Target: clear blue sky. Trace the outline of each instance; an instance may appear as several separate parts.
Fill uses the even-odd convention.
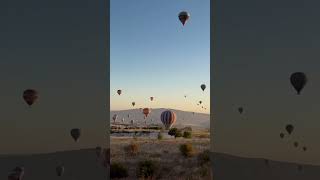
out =
[[[169,0],[111,0],[111,35],[110,49],[111,53],[111,110],[132,108],[131,102],[135,101],[137,105],[134,107],[163,107],[202,112],[209,113],[210,105],[209,97],[210,95],[210,50],[210,0],[193,1]],[[183,10],[188,11],[191,16],[184,28],[178,18],[178,13]],[[207,110],[203,109],[196,104],[201,99]],[[203,82],[207,85],[207,89],[203,93],[200,87]],[[123,93],[120,97],[116,93],[116,89],[122,89]],[[155,96],[155,101],[151,104],[149,98],[151,96]],[[184,100],[184,93],[190,96]]]

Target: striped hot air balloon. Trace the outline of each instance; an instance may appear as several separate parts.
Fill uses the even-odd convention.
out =
[[[175,123],[176,119],[176,115],[173,111],[167,110],[161,113],[161,120],[167,130]]]

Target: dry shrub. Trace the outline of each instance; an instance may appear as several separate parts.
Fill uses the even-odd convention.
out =
[[[130,144],[124,148],[125,152],[130,155],[134,155],[138,154],[139,150],[140,149],[138,144],[134,143],[132,143]]]
[[[200,153],[199,152],[198,158],[198,162],[200,166],[202,166],[208,164],[210,161],[210,151],[208,150],[206,150],[204,151]]]
[[[155,177],[158,170],[158,164],[154,161],[148,160],[143,161],[139,162],[137,170],[137,176],[138,178],[142,178],[145,179],[145,178],[149,179],[153,179]]]
[[[190,157],[193,156],[194,152],[193,147],[191,143],[188,143],[180,145],[179,149],[180,149],[181,154],[186,157]]]
[[[112,163],[110,167],[110,177],[111,179],[118,178],[124,178],[128,177],[128,172],[127,168],[120,163]]]

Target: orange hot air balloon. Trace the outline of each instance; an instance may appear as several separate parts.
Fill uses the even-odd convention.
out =
[[[143,111],[144,116],[145,114],[145,118],[148,117],[149,113],[151,112],[150,108],[144,108]]]

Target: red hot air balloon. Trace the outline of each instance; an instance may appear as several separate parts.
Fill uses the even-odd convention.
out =
[[[161,113],[161,121],[164,125],[167,130],[171,128],[171,127],[176,121],[176,115],[173,111],[167,110]]]
[[[190,14],[188,12],[184,11],[183,11],[179,13],[178,17],[183,26],[184,26],[188,19],[190,18]]]
[[[145,114],[145,118],[149,116],[147,115],[151,112],[150,108],[144,108],[143,111],[144,116]]]
[[[24,91],[23,94],[23,98],[28,105],[31,106],[38,98],[38,92],[36,90],[32,89],[28,89]]]

